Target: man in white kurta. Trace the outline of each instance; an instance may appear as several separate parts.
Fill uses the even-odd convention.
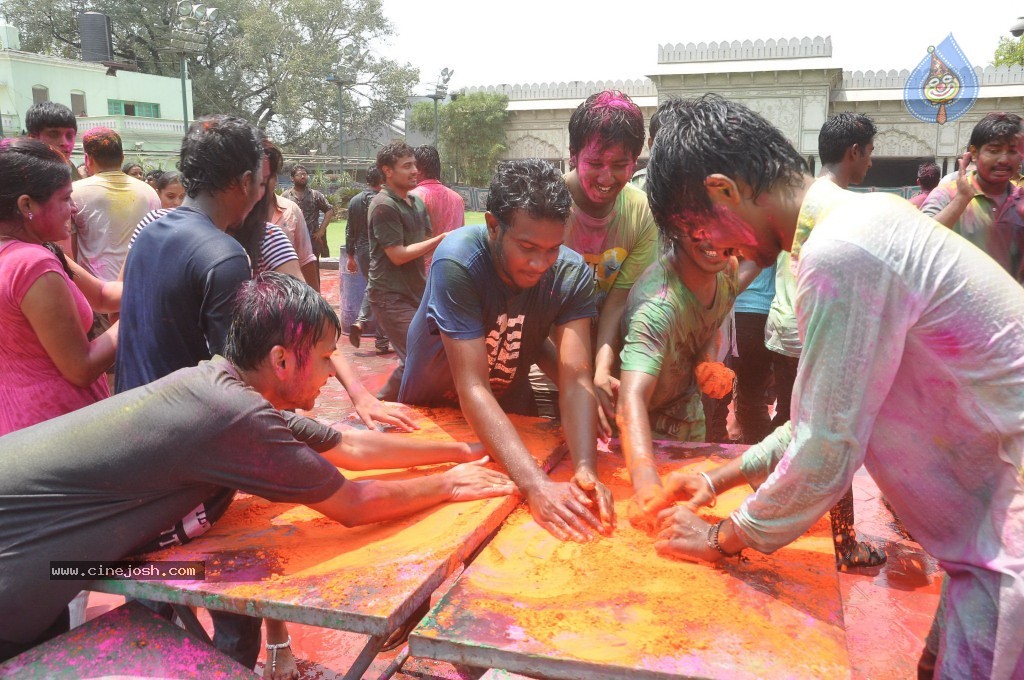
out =
[[[781,428],[745,455],[742,470],[752,484],[768,478],[730,519],[748,546],[768,553],[794,540],[823,515],[847,488],[862,462],[911,533],[948,573],[942,676],[956,677],[1021,677],[1024,672],[1024,484],[1024,290],[983,252],[900,199],[883,194],[852,194],[828,182],[816,182],[805,195],[792,250],[797,279],[797,318],[805,349],[794,390],[792,427]]]

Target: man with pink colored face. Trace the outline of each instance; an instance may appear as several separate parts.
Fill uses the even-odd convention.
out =
[[[599,419],[602,433],[610,436],[619,381],[614,376],[616,358],[621,345],[620,325],[630,288],[657,256],[657,230],[644,193],[628,183],[646,138],[643,114],[626,94],[610,90],[592,95],[574,111],[569,123],[570,172],[564,177],[574,202],[567,225],[565,245],[581,254],[593,270],[598,290],[599,313],[595,345],[595,384],[599,400]]]
[[[795,308],[802,347],[789,421],[737,459],[700,476],[670,474],[664,485],[684,504],[662,511],[657,552],[678,559],[715,562],[749,548],[772,553],[804,534],[844,494],[863,463],[906,528],[945,570],[940,606],[919,664],[919,678],[1024,678],[1024,330],[1024,291],[1009,273],[977,247],[900,198],[880,192],[860,195],[808,176],[803,158],[776,127],[748,108],[713,95],[683,103],[658,132],[648,168],[648,197],[659,228],[704,235],[723,255],[736,251],[767,266],[784,250],[790,251],[796,279]],[[745,484],[757,489],[726,519],[711,525],[692,511],[726,489]]]

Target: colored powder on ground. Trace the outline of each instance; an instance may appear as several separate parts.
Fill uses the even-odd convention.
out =
[[[582,544],[559,542],[536,525],[525,508],[515,511],[489,547],[471,565],[433,618],[420,628],[425,636],[456,640],[461,645],[493,646],[526,654],[598,664],[699,675],[772,677],[849,674],[839,594],[828,522],[823,518],[804,538],[772,555],[750,552],[743,561],[730,560],[719,566],[683,562],[660,557],[654,550],[654,538],[620,520],[613,537]],[[616,510],[622,519],[632,490],[613,469],[621,467],[621,458],[601,454],[601,475],[616,496]],[[716,508],[701,510],[708,521],[723,518],[741,503],[746,493],[738,489],[720,495]],[[711,461],[671,462],[659,455],[660,473],[687,465],[699,470],[715,465]]]

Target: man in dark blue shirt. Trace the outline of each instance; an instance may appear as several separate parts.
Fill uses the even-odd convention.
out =
[[[469,226],[452,231],[435,252],[425,293],[410,327],[408,353],[399,396],[400,402],[426,405],[457,404],[486,448],[502,463],[525,496],[538,523],[560,539],[588,540],[594,532],[609,533],[615,517],[610,493],[597,480],[595,461],[597,406],[591,372],[590,324],[597,313],[593,275],[581,256],[562,245],[572,198],[559,172],[545,161],[527,160],[502,164],[490,185],[485,226]],[[557,378],[566,437],[576,472],[571,483],[555,483],[538,467],[505,413],[534,414],[528,376],[531,366],[541,360],[543,346],[553,330],[557,355]]]
[[[181,368],[191,367],[222,352],[231,318],[231,304],[240,285],[252,277],[249,260],[242,246],[225,231],[238,226],[264,192],[264,153],[259,131],[241,118],[219,115],[196,120],[182,144],[180,166],[188,195],[182,206],[148,225],[137,238],[125,263],[119,349],[116,360],[116,392],[122,392],[148,383]]]

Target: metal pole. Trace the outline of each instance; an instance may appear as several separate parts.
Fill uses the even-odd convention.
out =
[[[438,146],[438,101],[437,94],[435,91],[435,96],[433,97],[434,103],[434,147],[437,148]]]
[[[189,117],[186,81],[187,77],[186,56],[186,52],[181,52],[180,73],[182,92],[183,114],[183,122],[184,126],[183,137],[187,134],[189,123]]]
[[[339,70],[337,86],[338,90],[339,129],[339,164],[340,170],[339,175],[344,175],[344,147],[343,112],[343,81]]]

